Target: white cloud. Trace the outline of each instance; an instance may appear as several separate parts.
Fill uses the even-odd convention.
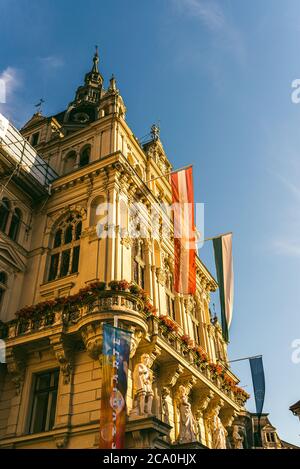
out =
[[[8,67],[0,73],[0,77],[1,89],[2,90],[0,102],[3,104],[5,103],[9,103],[10,98],[12,97],[16,89],[20,86],[21,82],[21,81],[18,70],[12,67]]]
[[[214,1],[192,0],[173,0],[177,8],[181,12],[191,17],[197,18],[213,31],[218,31],[223,29],[226,25],[226,20],[222,9],[219,4],[215,3]]]
[[[42,66],[47,69],[55,69],[60,68],[64,66],[64,62],[62,58],[57,56],[51,55],[49,55],[51,56],[41,57],[38,59]]]
[[[12,67],[8,67],[1,72],[0,73],[0,79],[1,87],[3,91],[3,96],[0,96],[0,112],[4,114],[8,118],[14,121],[19,122],[19,117],[20,107],[18,104],[18,99],[16,95],[18,90],[22,87],[22,74],[20,70],[16,68]]]
[[[291,241],[287,239],[283,239],[279,240],[280,239],[273,241],[272,246],[272,248],[273,252],[281,255],[285,255],[295,257],[300,257],[300,243],[294,242],[296,241]]]

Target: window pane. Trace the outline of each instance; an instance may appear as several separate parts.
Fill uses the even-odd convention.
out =
[[[5,231],[9,213],[9,201],[6,199],[2,199],[4,200],[0,201],[0,229],[1,231]]]
[[[65,232],[65,244],[67,244],[71,242],[72,240],[72,227],[73,229],[72,225],[68,225],[68,226]]]
[[[21,222],[19,211],[16,209],[12,217],[9,232],[9,237],[13,240],[15,241],[17,238],[18,233],[20,225],[20,220]]]
[[[80,167],[87,165],[89,163],[90,153],[90,148],[85,148],[87,149],[83,150],[80,156]]]
[[[54,241],[54,245],[53,247],[55,248],[60,246],[61,245],[62,237],[62,230],[60,229],[56,231]]]
[[[59,370],[43,373],[36,375],[32,409],[30,427],[30,433],[42,432],[52,430],[55,420],[58,382]]]
[[[72,273],[78,272],[79,262],[80,247],[78,246],[76,246],[73,251],[72,268]]]
[[[62,277],[67,275],[69,270],[70,258],[70,249],[62,252],[61,264],[60,271],[60,276]]]
[[[36,433],[44,431],[46,422],[48,402],[48,397],[49,397],[47,392],[43,392],[43,393],[36,395],[34,401],[34,407],[32,423],[30,431],[32,432],[30,433]]]
[[[31,142],[32,146],[34,146],[38,144],[39,136],[39,132],[35,133],[32,136]]]
[[[56,407],[57,397],[57,390],[56,390],[52,392],[51,399],[51,403],[49,421],[49,426],[48,430],[50,430],[53,428],[55,420]]]
[[[50,281],[55,279],[57,277],[58,271],[59,254],[58,253],[51,256],[49,276],[48,280]]]
[[[47,373],[37,376],[36,389],[36,390],[41,391],[42,391],[49,388],[50,386],[51,373]]]
[[[78,224],[77,222],[75,233],[75,239],[78,240],[80,239],[82,228],[82,223],[81,220]]]

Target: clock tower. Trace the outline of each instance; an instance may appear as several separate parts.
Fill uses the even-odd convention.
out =
[[[84,85],[78,87],[76,92],[74,101],[70,103],[64,116],[63,125],[67,128],[69,132],[85,126],[98,119],[99,115],[99,107],[101,99],[104,93],[103,86],[103,78],[98,69],[99,60],[98,49],[96,45],[96,50],[93,59],[93,65],[90,72],[86,73],[84,81]]]

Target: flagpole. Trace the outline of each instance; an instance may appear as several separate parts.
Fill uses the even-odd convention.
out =
[[[211,238],[206,238],[202,240],[198,241],[196,241],[196,244],[205,243],[207,241],[212,241],[214,239],[221,238],[223,236],[227,236],[228,234],[232,234],[232,231],[228,231],[228,233],[223,233],[219,235],[215,236],[214,236]]]
[[[257,355],[255,356],[251,356],[242,358],[229,361],[229,363],[237,362],[240,361],[252,359],[256,358],[260,358],[263,356],[261,355]]]
[[[160,176],[158,176],[149,180],[145,181],[146,184],[151,182],[162,178],[178,172],[192,167],[194,166],[191,164],[186,166],[185,166],[173,171],[166,173],[165,173]]]

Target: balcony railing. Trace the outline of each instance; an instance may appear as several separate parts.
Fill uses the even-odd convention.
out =
[[[24,308],[17,313],[18,318],[5,324],[0,324],[0,338],[11,340],[28,337],[33,334],[40,334],[44,337],[53,333],[54,328],[62,329],[66,332],[74,326],[78,325],[78,329],[90,319],[94,321],[112,319],[114,315],[130,323],[139,324],[151,337],[156,336],[160,338],[166,348],[170,347],[177,354],[184,359],[188,367],[192,367],[199,371],[204,377],[210,381],[227,396],[242,407],[248,398],[248,394],[242,389],[237,386],[235,381],[228,375],[228,371],[221,363],[211,363],[207,355],[203,349],[188,340],[188,336],[180,335],[179,326],[167,316],[158,317],[154,308],[149,302],[146,294],[135,285],[124,283],[112,282],[111,289],[107,289],[104,283],[95,283],[80,291],[75,295],[38,304],[31,307]]]

